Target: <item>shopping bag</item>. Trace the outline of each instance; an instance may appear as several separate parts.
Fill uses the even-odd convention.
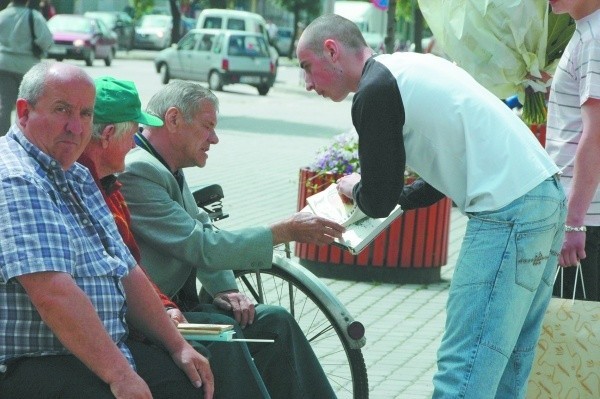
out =
[[[552,298],[547,309],[544,319],[528,384],[527,399],[600,399],[600,302],[596,302],[566,298]]]

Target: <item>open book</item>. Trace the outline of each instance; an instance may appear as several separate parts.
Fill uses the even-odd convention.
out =
[[[336,184],[330,184],[326,189],[307,198],[308,206],[301,211],[310,212],[322,217],[330,219],[346,227],[346,231],[341,240],[337,240],[333,243],[356,255],[360,252],[376,238],[379,233],[383,230],[398,217],[402,214],[402,209],[398,204],[388,217],[375,219],[367,216],[360,210],[356,204],[348,204],[344,202],[338,193]]]

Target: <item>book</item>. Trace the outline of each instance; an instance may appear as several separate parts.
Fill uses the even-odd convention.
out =
[[[233,325],[219,324],[208,324],[186,323],[180,323],[176,326],[182,334],[193,334],[191,333],[200,334],[216,334],[233,329]]]
[[[234,325],[224,324],[208,324],[186,323],[179,323],[177,327],[179,331],[186,340],[191,341],[212,341],[235,342],[254,342],[273,343],[274,339],[258,339],[232,338],[235,333],[233,329]]]
[[[337,191],[337,186],[334,182],[324,190],[306,198],[308,205],[301,211],[310,212],[318,216],[324,217],[334,221],[346,227],[342,239],[336,239],[333,244],[342,248],[350,252],[355,255],[359,253],[368,245],[387,227],[397,218],[402,214],[402,209],[398,204],[388,217],[382,218],[370,218],[361,211],[356,204],[349,204],[344,202]]]

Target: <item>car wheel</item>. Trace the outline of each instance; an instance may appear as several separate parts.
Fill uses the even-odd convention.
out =
[[[113,59],[113,54],[112,49],[104,60],[104,62],[107,67],[112,65],[111,64]]]
[[[212,71],[209,76],[209,88],[214,91],[222,91],[223,87],[223,84],[222,79],[218,71]]]
[[[257,88],[259,95],[264,96],[269,92],[270,88],[270,86],[266,85],[260,85],[262,86],[258,86]]]
[[[166,84],[169,82],[170,78],[169,68],[167,64],[166,63],[162,63],[160,67],[161,82],[164,84]]]
[[[92,66],[95,59],[95,49],[92,48],[88,53],[88,55],[86,59],[85,60],[86,66]]]

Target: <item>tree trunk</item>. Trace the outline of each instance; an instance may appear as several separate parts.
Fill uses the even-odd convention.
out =
[[[415,46],[415,52],[419,53],[423,52],[422,44],[424,20],[422,13],[419,7],[415,3],[413,10],[413,42]]]
[[[384,41],[386,50],[386,53],[393,53],[395,47],[396,25],[396,20],[395,16],[396,12],[396,4],[397,0],[389,0],[389,4],[387,12],[387,25],[386,36]]]
[[[173,27],[172,25],[171,43],[178,43],[181,36],[181,14],[176,0],[169,0],[171,10]]]

